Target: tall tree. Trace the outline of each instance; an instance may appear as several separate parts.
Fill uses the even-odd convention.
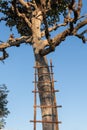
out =
[[[0,129],[4,127],[5,123],[5,119],[9,113],[7,106],[8,101],[7,100],[8,91],[6,85],[0,85]]]
[[[87,29],[83,28],[87,25],[87,18],[85,14],[82,17],[81,14],[82,4],[82,0],[11,0],[5,1],[7,0],[0,0],[0,10],[1,16],[0,20],[1,22],[5,21],[7,27],[8,26],[11,30],[14,26],[15,27],[20,35],[20,37],[18,38],[14,38],[16,37],[12,34],[10,35],[8,40],[6,41],[8,42],[1,42],[0,46],[0,50],[2,53],[2,57],[1,55],[0,60],[4,60],[5,59],[9,56],[6,50],[8,48],[14,46],[19,47],[21,43],[22,44],[24,43],[28,44],[32,46],[35,59],[36,67],[37,65],[38,79],[38,88],[39,92],[43,90],[43,93],[39,93],[40,101],[41,106],[46,105],[52,105],[52,99],[55,100],[55,95],[51,95],[51,93],[46,92],[49,91],[51,92],[51,79],[49,71],[48,63],[47,62],[46,55],[54,51],[56,47],[60,45],[68,36],[73,36],[77,37],[82,40],[84,44],[87,40],[85,36],[86,32],[87,34]],[[58,119],[56,114],[57,110],[52,111],[52,108],[47,108],[41,107],[42,119],[44,121],[52,121],[53,115],[54,117],[54,122]],[[54,123],[54,129],[52,123],[43,123],[43,130],[59,130],[58,126]],[[62,32],[60,32],[56,33],[56,36],[52,37],[51,36],[51,32],[59,30],[57,29],[62,28]]]

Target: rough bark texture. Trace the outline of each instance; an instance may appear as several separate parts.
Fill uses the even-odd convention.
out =
[[[51,81],[50,79],[50,75],[48,65],[46,59],[46,57],[40,56],[40,53],[39,55],[37,51],[36,53],[36,45],[37,45],[41,44],[40,40],[41,36],[40,26],[42,19],[42,18],[39,14],[42,12],[38,11],[39,13],[38,12],[37,17],[39,16],[39,18],[34,18],[32,20],[32,24],[33,40],[33,47],[35,55],[36,66],[38,67],[37,72],[38,70],[38,82],[41,82],[39,83],[38,84],[38,89],[39,91],[43,91],[43,93],[39,93],[40,101],[40,105],[42,106],[46,105],[45,106],[51,105],[49,106],[52,106],[52,103],[54,99],[54,94],[53,96],[51,92],[52,88],[52,85],[50,81]],[[55,112],[53,112],[52,108],[41,108],[42,118],[43,121],[55,121]],[[56,130],[56,124],[48,123],[43,123],[43,130]],[[46,91],[50,91],[50,93],[48,92],[44,92]]]
[[[38,72],[38,90],[40,91],[44,91],[40,93],[39,92],[40,101],[40,105],[43,106],[54,106],[54,105],[56,106],[55,102],[54,104],[55,100],[55,94],[53,94],[52,90],[52,86],[50,74],[49,68],[46,57],[42,57],[39,55],[35,55],[36,62],[36,66],[39,68],[37,68]],[[44,107],[46,108],[41,108],[42,116],[42,120],[45,121],[57,122],[58,121],[57,118],[57,111],[56,109],[58,108],[54,108],[50,107],[51,108]],[[43,123],[43,130],[59,130],[58,125],[59,124],[53,123]],[[50,92],[45,92],[48,91]]]
[[[38,75],[38,89],[39,91],[43,91],[43,93],[39,93],[40,101],[40,105],[43,106],[52,106],[54,102],[54,98],[56,96],[51,93],[52,89],[52,83],[49,81],[51,81],[50,76],[49,68],[46,58],[46,56],[41,56],[36,50],[38,44],[38,47],[40,43],[41,45],[40,37],[41,39],[40,23],[41,25],[42,18],[39,14],[42,12],[38,11],[37,18],[33,18],[32,20],[32,24],[33,40],[33,48],[35,57],[36,65],[38,68],[37,67]],[[41,108],[41,113],[43,122],[44,121],[49,121],[53,122],[51,121],[55,122],[56,120],[56,114],[58,113],[54,113],[56,112],[52,109],[54,108],[49,108],[45,107],[47,108]],[[43,127],[43,130],[59,130],[57,124],[47,123],[42,123]],[[51,92],[46,92],[46,91],[50,91]],[[38,17],[39,15],[39,19]]]

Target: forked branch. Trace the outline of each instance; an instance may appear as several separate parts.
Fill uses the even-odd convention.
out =
[[[32,41],[32,37],[24,36],[23,36],[19,38],[15,38],[11,36],[13,35],[10,35],[9,40],[6,42],[1,42],[0,45],[0,52],[2,52],[2,57],[1,55],[0,60],[3,60],[7,58],[8,56],[8,54],[5,49],[9,47],[15,46],[18,47],[21,45],[19,44],[26,43],[30,43],[31,45]]]
[[[87,41],[87,39],[85,35],[87,33],[87,29],[83,31],[79,34],[78,33],[79,29],[81,29],[85,26],[87,25],[87,17],[86,19],[82,21],[82,22],[77,24],[73,29],[71,32],[71,28],[67,28],[66,30],[59,34],[55,36],[52,40],[52,45],[55,49],[57,45],[58,47],[62,42],[63,41],[65,40],[67,36],[75,36],[81,39],[82,39],[83,43],[86,43]],[[44,49],[43,47],[40,51],[40,54],[43,56],[48,54],[53,51],[55,51],[49,46],[48,46],[48,42],[46,45],[45,43]],[[47,45],[48,47],[46,47]]]

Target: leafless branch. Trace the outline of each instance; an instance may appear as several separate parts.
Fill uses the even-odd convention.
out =
[[[74,34],[72,35],[75,35],[77,31],[83,27],[83,26],[87,25],[87,18],[85,19],[81,22],[77,24],[74,28],[72,33]]]
[[[5,49],[1,49],[0,51],[2,52],[2,56],[0,56],[0,60],[2,61],[8,57],[9,56],[7,52],[6,53]]]
[[[24,36],[23,36],[19,38],[11,38],[13,39],[9,38],[10,39],[6,42],[4,42],[0,44],[0,51],[2,51],[2,49],[5,49],[9,47],[16,46],[20,46],[20,44],[25,43],[30,43],[30,45],[32,41],[32,37]]]
[[[66,26],[68,24],[64,22],[65,23],[57,24],[56,24],[52,27],[48,28],[48,31],[51,32],[54,30],[58,29],[59,27]],[[41,35],[42,37],[45,36],[45,31],[42,31]]]
[[[36,4],[33,2],[34,3],[28,2],[23,1],[25,0],[19,0],[20,4],[28,9],[30,8],[28,7],[32,7],[31,6],[35,8],[36,8]]]
[[[84,18],[87,18],[87,14],[86,14],[84,15],[83,15],[79,17],[78,16],[78,20],[80,20]]]
[[[28,2],[26,2],[23,0],[19,0],[20,3],[27,8],[29,7],[27,3]]]
[[[85,35],[87,32],[87,30],[84,30],[82,33],[74,35],[76,36],[81,39],[82,39],[83,43],[86,43],[87,39],[85,36]]]
[[[9,56],[5,49],[9,47],[15,46],[18,47],[21,45],[19,44],[26,43],[30,43],[30,45],[32,41],[32,37],[24,36],[23,36],[19,38],[8,38],[10,39],[6,42],[4,42],[0,43],[0,52],[4,53],[3,54],[0,58],[0,60],[4,60],[5,59]]]

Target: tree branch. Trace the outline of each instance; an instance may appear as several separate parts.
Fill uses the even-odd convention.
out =
[[[2,61],[8,57],[9,56],[7,52],[6,53],[5,49],[4,49],[0,50],[3,54],[2,55],[1,57],[0,55],[0,60]]]
[[[49,33],[50,32],[59,28],[59,27],[69,25],[71,29],[72,32],[73,29],[74,24],[73,26],[73,24],[77,22],[77,20],[81,19],[80,18],[80,14],[82,6],[82,0],[79,0],[76,8],[76,5],[75,0],[72,0],[70,4],[68,6],[68,13],[65,17],[64,19],[64,23],[58,24],[56,24],[52,27],[48,28]],[[42,37],[45,36],[45,31],[46,30],[42,31],[41,35]],[[72,15],[73,13],[74,15],[75,16]]]
[[[12,5],[12,10],[15,14],[16,12],[16,15],[24,20],[28,26],[29,27],[31,28],[31,24],[29,18],[28,19],[25,13],[20,13],[19,9],[16,7],[16,0],[13,0]],[[30,6],[31,5],[26,4],[28,3],[23,1],[25,0],[19,0],[22,5],[26,7],[26,5],[28,9]],[[31,11],[30,8],[29,10]]]
[[[76,34],[78,30],[82,28],[83,26],[87,25],[87,18],[85,19],[81,22],[76,25],[76,27],[74,27],[73,32],[72,32],[74,36]]]
[[[86,43],[87,39],[84,35],[87,33],[87,30],[84,30],[82,33],[74,35],[76,36],[81,39],[82,39],[83,43]]]
[[[34,44],[35,54],[37,54],[41,51],[46,47],[49,46],[48,40],[41,40],[39,44]]]
[[[32,6],[32,7],[36,8],[36,4],[33,2],[34,3],[28,2],[23,1],[25,0],[19,0],[20,4],[28,9]]]
[[[20,44],[24,43],[28,43],[32,44],[29,42],[32,42],[32,37],[24,36],[23,36],[19,38],[8,38],[10,39],[6,42],[4,43],[3,41],[0,45],[0,52],[2,52],[3,53],[1,57],[0,58],[1,61],[5,59],[9,56],[5,49],[13,46],[19,47],[20,45]]]
[[[54,51],[54,49],[55,47],[60,45],[61,42],[65,40],[67,34],[68,35],[69,35],[69,33],[68,30],[64,32],[65,34],[65,36],[61,35],[59,35],[55,38],[53,38],[57,40],[55,41],[54,39],[55,43],[53,43],[53,50],[51,47],[45,48],[47,49],[40,50],[40,54],[43,56],[47,55],[48,54],[53,51]],[[59,40],[59,41],[58,42],[58,40]],[[68,32],[68,33],[67,33],[67,32]]]
[[[60,43],[66,39],[66,37],[70,35],[71,34],[70,29],[70,28],[67,29],[53,38],[52,40],[51,38],[52,44],[51,48],[49,44],[45,39],[45,43],[43,47],[42,45],[39,49],[40,49],[39,52],[42,56],[46,55],[55,50],[55,47],[60,45]],[[43,44],[43,43],[42,42],[42,44]],[[42,47],[44,48],[41,48]]]
[[[27,4],[28,3],[23,0],[19,0],[19,1],[21,4],[22,5],[26,7],[27,8],[29,8],[29,5]]]
[[[29,27],[31,28],[31,24],[29,20],[24,13],[20,13],[18,9],[16,9],[17,15],[22,18],[23,18],[26,23],[28,26]]]
[[[64,22],[64,23],[59,24],[55,24],[53,27],[49,27],[48,30],[49,32],[53,32],[51,31],[58,29],[59,27],[66,26],[68,24]],[[45,31],[42,31],[41,35],[42,37],[45,36]]]
[[[5,49],[9,47],[16,46],[20,46],[20,44],[25,43],[30,43],[30,45],[32,41],[32,37],[24,36],[23,36],[19,38],[11,38],[13,39],[9,38],[10,39],[6,42],[2,42],[0,45],[0,50],[1,52],[4,48]]]
[[[86,19],[80,23],[77,24],[71,32],[71,28],[69,28],[64,31],[56,36],[52,39],[52,44],[54,48],[55,48],[55,47],[60,45],[60,43],[63,43],[61,42],[65,40],[67,36],[73,35],[78,37],[82,39],[83,42],[86,42],[87,40],[87,38],[85,38],[84,34],[87,33],[87,30],[83,31],[81,34],[77,34],[77,31],[86,25],[87,25],[87,19]],[[53,51],[55,50],[53,49],[49,46],[47,47],[49,48],[45,48],[45,45],[43,50],[40,50],[40,54],[43,56],[48,54]]]

